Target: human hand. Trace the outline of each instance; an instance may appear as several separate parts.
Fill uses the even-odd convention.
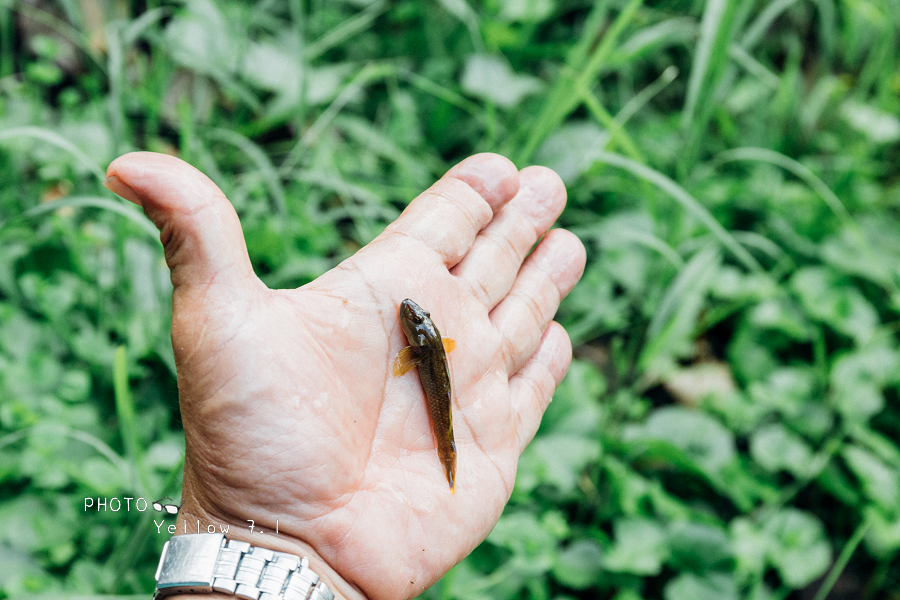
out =
[[[419,197],[375,240],[329,272],[300,289],[270,290],[254,275],[236,213],[221,191],[205,176],[179,159],[151,153],[132,153],[116,159],[107,170],[109,189],[140,205],[159,228],[174,286],[172,333],[187,451],[182,506],[177,530],[230,524],[228,537],[310,558],[310,565],[338,596],[377,599],[411,598],[421,593],[482,541],[498,519],[513,489],[518,458],[537,430],[544,411],[571,360],[571,346],[563,327],[551,321],[559,303],[582,275],[586,251],[575,236],[564,230],[550,231],[526,259],[529,250],[563,210],[566,189],[551,170],[534,166],[518,172],[507,159],[492,154],[475,155],[459,164]],[[398,322],[398,305],[408,297],[429,311],[443,336],[458,341],[450,357],[454,427],[458,456],[456,494],[451,494],[435,445],[422,388],[416,375],[391,376],[392,359],[407,344]]]

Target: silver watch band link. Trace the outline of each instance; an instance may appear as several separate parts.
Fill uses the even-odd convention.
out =
[[[166,542],[157,572],[157,598],[177,593],[218,592],[232,595],[242,600],[333,600],[334,594],[309,567],[307,559],[290,554],[253,546],[246,542],[226,539],[223,534],[190,534],[174,537]]]

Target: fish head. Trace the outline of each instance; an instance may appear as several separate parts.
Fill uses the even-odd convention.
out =
[[[440,339],[439,335],[430,317],[430,313],[426,311],[410,299],[406,299],[401,303],[400,310],[400,323],[410,345],[416,347],[425,346],[434,341]]]

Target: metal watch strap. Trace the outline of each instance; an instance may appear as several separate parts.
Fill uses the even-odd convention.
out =
[[[165,544],[156,573],[157,586],[154,598],[184,593],[206,593],[219,592],[235,596],[243,600],[333,600],[334,594],[308,566],[308,560],[294,555],[253,546],[246,542],[227,540],[223,534],[200,534],[174,536]]]

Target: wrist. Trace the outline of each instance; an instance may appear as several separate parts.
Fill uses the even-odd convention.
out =
[[[240,542],[245,542],[253,547],[291,554],[308,561],[308,568],[318,577],[318,581],[334,593],[335,600],[364,600],[365,596],[357,589],[342,578],[312,547],[300,540],[289,536],[268,531],[264,534],[258,528],[254,535],[247,528],[228,523],[220,519],[212,518],[202,510],[188,510],[185,506],[179,514],[176,526],[175,536],[225,530],[225,539]],[[235,599],[235,595],[214,591],[203,594],[202,598],[213,600],[228,598]],[[178,600],[198,600],[197,594],[177,593],[164,598]]]

